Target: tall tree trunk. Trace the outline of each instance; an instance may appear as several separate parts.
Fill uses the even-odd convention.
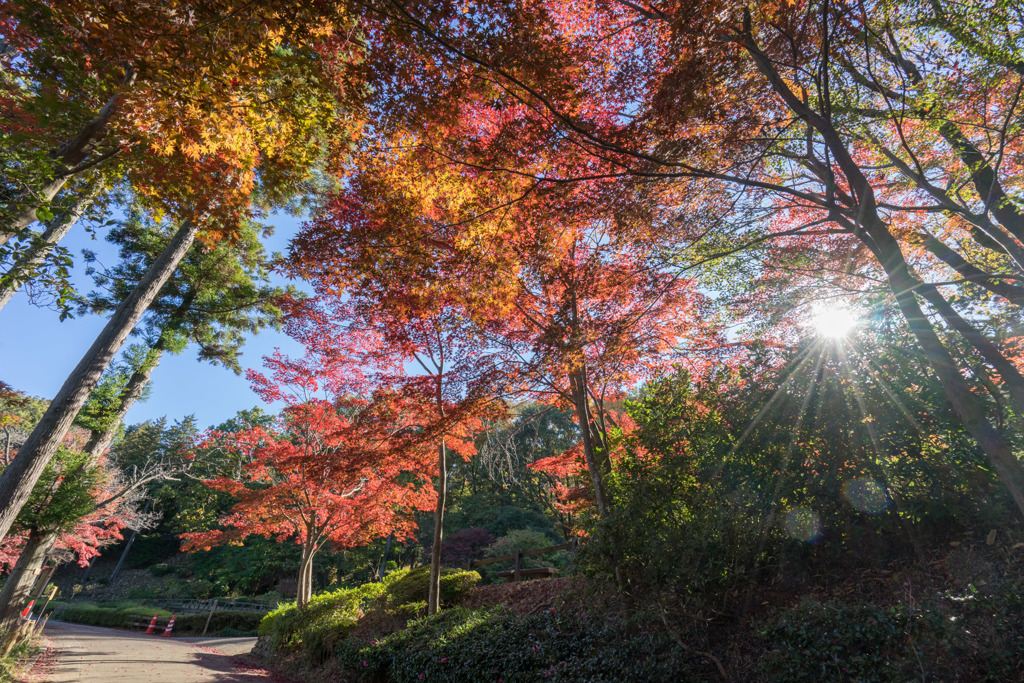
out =
[[[957,367],[952,355],[942,343],[932,324],[922,310],[913,291],[918,282],[911,274],[895,240],[884,227],[874,227],[871,236],[878,248],[880,260],[898,305],[912,332],[918,341],[932,369],[938,377],[954,411],[982,449],[1020,510],[1024,515],[1024,468],[1004,438],[986,416],[983,406]]]
[[[108,581],[112,584],[124,563],[127,556],[139,533],[139,528],[133,529],[128,541],[115,566]],[[152,497],[146,503],[142,513],[144,515],[149,511],[153,502]],[[89,572],[92,568],[94,562],[96,558],[94,557],[82,579],[82,583],[84,584]]]
[[[599,518],[606,519],[609,507],[604,485],[604,476],[610,472],[610,461],[607,453],[599,453],[595,443],[587,394],[585,369],[577,369],[569,374],[570,389],[578,422],[580,426],[585,458],[594,489]]]
[[[0,309],[3,309],[21,287],[44,262],[47,256],[58,243],[63,239],[82,216],[95,197],[95,193],[91,192],[80,198],[68,212],[49,222],[44,232],[36,237],[26,253],[20,257],[0,279]]]
[[[143,365],[133,373],[121,394],[120,401],[117,412],[105,429],[101,432],[92,434],[84,449],[88,453],[94,458],[103,454],[110,445],[129,411],[142,395],[149,382],[152,372],[158,365],[163,352],[163,348],[155,348],[150,351]]]
[[[57,533],[32,529],[21,554],[0,592],[0,632],[6,632],[16,625],[20,615],[30,597],[31,590],[48,555],[57,540]]]
[[[443,538],[443,528],[447,489],[446,452],[446,445],[443,438],[438,449],[439,475],[437,489],[438,496],[435,512],[435,526],[431,551],[431,564],[428,597],[428,615],[436,614],[440,608],[441,545]]]
[[[149,352],[143,364],[134,372],[119,396],[120,401],[117,413],[102,432],[93,433],[85,448],[86,452],[95,457],[103,454],[110,445],[125,417],[144,392],[153,371],[159,364],[162,355],[168,347],[170,335],[182,326],[196,298],[196,290],[191,290],[183,299],[162,331],[160,336]]]
[[[167,246],[133,291],[117,308],[101,333],[65,382],[42,418],[10,465],[0,475],[0,540],[5,537],[18,513],[24,505],[40,475],[67,433],[77,415],[112,359],[194,242],[198,228],[193,222],[186,222],[178,230]]]

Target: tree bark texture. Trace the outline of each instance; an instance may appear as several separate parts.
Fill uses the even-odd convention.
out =
[[[437,489],[438,496],[435,512],[435,526],[431,551],[431,563],[428,596],[428,615],[436,614],[440,608],[441,545],[443,538],[443,525],[447,491],[446,446],[443,439],[438,448],[439,475]]]
[[[0,475],[0,539],[5,537],[45,467],[56,451],[91,392],[96,386],[102,374],[194,242],[198,229],[194,223],[186,222],[180,227],[170,242],[133,291],[115,310],[105,327],[65,382],[42,418],[10,465]]]
[[[602,459],[596,446],[592,429],[592,422],[587,394],[585,369],[578,369],[570,373],[569,380],[575,410],[581,431],[581,436],[587,468],[592,480],[599,517],[605,520],[609,507],[604,485],[604,477],[610,470],[607,454]]]
[[[20,556],[0,592],[0,632],[7,632],[17,624],[21,612],[27,604],[33,586],[45,561],[57,538],[57,533],[32,529]]]
[[[314,532],[308,532],[307,539],[303,544],[302,553],[300,564],[296,598],[298,607],[304,607],[310,600],[312,593],[312,576],[313,560],[316,552]]]

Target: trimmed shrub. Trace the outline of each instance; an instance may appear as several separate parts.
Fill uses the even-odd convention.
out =
[[[425,611],[429,577],[429,567],[413,570],[401,570],[390,575],[383,581],[321,594],[313,597],[305,608],[299,609],[294,604],[284,605],[264,617],[259,626],[258,634],[265,638],[270,651],[296,652],[301,650],[303,658],[310,664],[315,666],[323,663],[331,657],[337,644],[345,639],[363,617],[375,623],[385,632],[399,628],[409,620],[422,615]],[[460,570],[443,570],[441,580],[441,601],[448,604],[456,602],[481,579],[478,573]]]
[[[164,622],[172,616],[171,612],[131,602],[99,605],[93,603],[77,602],[70,604],[61,616],[61,620],[74,623],[132,630],[140,629],[139,624],[148,623],[155,613]],[[246,635],[256,635],[256,629],[264,615],[254,612],[232,611],[216,611],[210,621],[207,635],[226,635],[221,632],[226,629]],[[173,635],[198,635],[202,633],[209,613],[176,615]]]
[[[70,605],[61,616],[61,620],[74,623],[129,629],[135,628],[133,624],[150,620],[155,612],[162,619],[166,619],[172,616],[170,612],[130,602],[105,605],[83,602],[77,602]]]
[[[299,609],[294,603],[282,605],[261,619],[257,634],[268,639],[268,647],[273,651],[295,651],[301,648],[308,660],[315,662],[321,662],[328,658],[334,643],[348,634],[370,603],[383,595],[385,588],[383,583],[369,583],[356,588],[345,588],[313,596],[305,608]]]
[[[402,570],[388,575],[382,583],[384,587],[383,604],[384,608],[391,608],[418,603],[426,603],[428,596],[430,567],[422,567],[412,570]],[[440,600],[443,606],[458,602],[465,593],[480,581],[480,573],[457,569],[442,569],[440,580]]]
[[[503,607],[475,610],[456,607],[410,623],[408,628],[376,640],[351,638],[338,645],[337,654],[341,666],[357,680],[376,681],[425,681],[467,682],[503,680],[507,683],[545,679],[587,682],[635,680],[704,680],[708,674],[668,638],[630,631],[625,625],[584,620],[576,615],[543,613],[520,618]]]

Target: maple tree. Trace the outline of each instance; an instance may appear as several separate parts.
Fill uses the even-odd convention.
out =
[[[431,505],[430,488],[424,485],[423,462],[416,462],[416,450],[395,446],[394,439],[407,429],[405,413],[386,400],[371,401],[350,395],[349,379],[340,373],[353,369],[349,363],[320,364],[315,354],[295,361],[278,354],[265,360],[271,376],[250,372],[256,391],[267,401],[283,399],[287,404],[276,424],[229,433],[211,432],[198,446],[203,449],[218,448],[240,452],[243,461],[241,478],[218,477],[205,483],[238,499],[227,515],[220,520],[223,529],[183,534],[185,550],[207,549],[218,543],[236,542],[253,533],[282,540],[293,539],[303,546],[298,585],[298,604],[303,607],[311,597],[313,561],[318,551],[330,542],[343,547],[364,544],[376,536],[393,533],[402,538],[413,529],[412,512]]]
[[[655,213],[651,196],[627,198],[620,183],[596,182],[564,190],[538,190],[536,181],[496,184],[487,175],[444,160],[431,152],[406,154],[370,149],[359,173],[349,179],[347,192],[336,194],[293,242],[292,272],[349,292],[357,308],[367,299],[383,301],[398,314],[373,309],[363,317],[398,316],[401,325],[417,314],[404,311],[417,298],[447,300],[467,321],[460,334],[465,340],[478,336],[506,390],[573,407],[582,429],[582,448],[600,515],[606,514],[608,504],[601,481],[611,470],[609,433],[613,426],[607,406],[622,398],[626,391],[683,359],[696,367],[711,358],[685,357],[689,347],[721,347],[703,292],[672,263],[690,239],[669,217]]]
[[[336,294],[338,279],[345,273],[324,268],[312,282],[318,296],[296,303],[289,312],[287,331],[328,363],[337,364],[340,358],[358,364],[361,389],[389,402],[406,415],[408,427],[396,448],[410,455],[417,452],[421,475],[436,475],[436,493],[427,610],[431,615],[440,608],[441,549],[451,456],[466,460],[476,452],[474,437],[483,429],[485,420],[501,418],[505,406],[496,400],[502,382],[482,337],[449,298],[420,292],[411,278],[401,283],[379,280],[374,288],[369,281],[343,298]],[[433,465],[422,464],[429,452],[435,453]]]
[[[115,182],[125,176],[135,191],[170,209],[183,199],[197,204],[210,197],[207,174],[218,173],[221,183],[213,208],[225,215],[244,206],[255,184],[255,166],[265,176],[278,176],[266,186],[279,184],[320,155],[314,131],[337,115],[335,93],[321,88],[305,57],[311,44],[328,39],[334,30],[348,25],[341,8],[333,3],[241,3],[231,1],[154,5],[134,0],[112,3],[39,1],[4,4],[0,19],[10,75],[3,81],[11,114],[6,130],[12,152],[5,179],[10,188],[0,240],[5,242],[41,215],[48,215],[48,204],[65,185],[84,173],[101,169]]]
[[[957,413],[986,452],[1020,507],[1024,510],[1024,472],[974,384],[987,381],[1019,411],[1021,382],[1013,342],[973,319],[972,307],[987,306],[996,325],[1015,310],[1019,207],[1015,196],[1019,175],[1019,46],[1013,43],[1013,13],[994,2],[987,32],[963,7],[942,3],[765,3],[750,9],[728,3],[679,3],[666,8],[626,2],[588,3],[536,2],[520,8],[491,3],[393,3],[377,6],[375,30],[388,38],[388,53],[370,60],[385,83],[404,82],[375,101],[377,115],[396,131],[394,138],[492,179],[495,187],[532,181],[544,188],[615,178],[638,186],[688,184],[709,191],[706,212],[723,221],[709,236],[729,253],[766,241],[798,239],[822,270],[835,270],[851,279],[879,278],[886,284]],[[488,210],[498,211],[513,193],[497,193]],[[942,338],[963,341],[965,356]]]

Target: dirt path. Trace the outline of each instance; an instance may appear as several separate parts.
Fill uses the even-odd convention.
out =
[[[266,671],[249,666],[237,657],[249,652],[256,638],[165,638],[99,627],[50,622],[44,632],[54,647],[40,659],[35,671],[24,683],[109,683],[150,681],[179,682],[255,682],[268,683],[277,679]]]

